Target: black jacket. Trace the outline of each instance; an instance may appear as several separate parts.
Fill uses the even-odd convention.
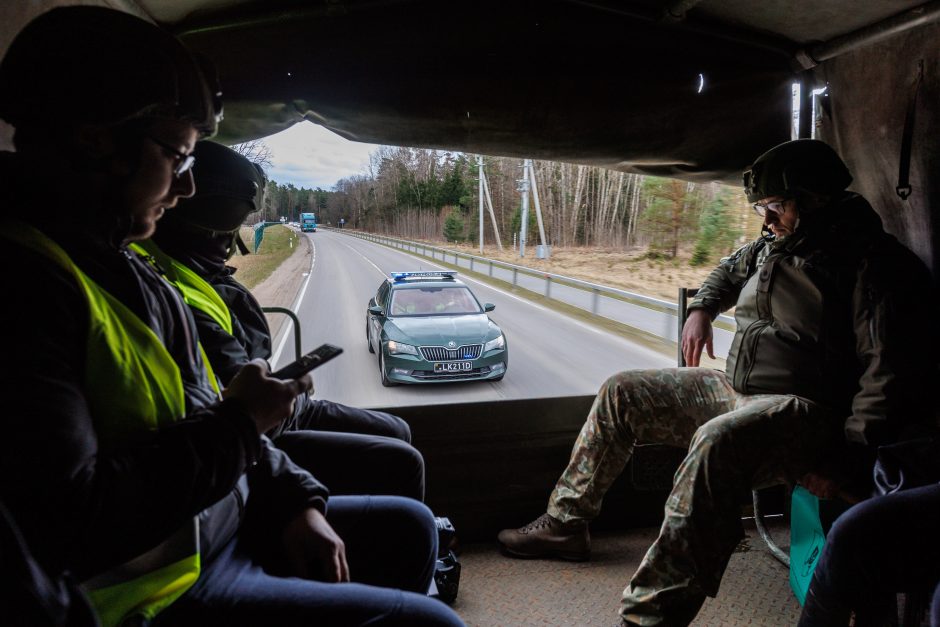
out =
[[[218,377],[225,386],[244,364],[255,358],[270,359],[272,354],[271,335],[267,320],[261,306],[249,289],[234,278],[235,269],[225,264],[227,243],[231,241],[220,237],[216,241],[202,234],[188,232],[174,222],[161,225],[152,239],[163,252],[191,269],[210,284],[229,308],[232,322],[232,333],[227,333],[210,315],[192,307],[200,339]],[[297,397],[292,418],[283,422],[269,434],[272,438],[294,429],[303,416],[316,413],[316,401],[304,394]]]
[[[745,394],[776,393],[800,395],[844,414],[846,442],[874,446],[894,441],[908,425],[932,420],[933,413],[923,396],[936,372],[935,302],[932,279],[922,261],[883,230],[879,216],[861,196],[848,193],[804,217],[795,233],[775,241],[760,239],[750,243],[725,260],[711,273],[688,308],[703,308],[714,317],[734,304],[737,329],[726,366],[734,389]]]
[[[0,458],[0,498],[14,515],[39,564],[53,576],[68,569],[81,579],[103,572],[155,546],[193,516],[231,493],[237,481],[251,468],[250,479],[260,501],[273,508],[266,520],[277,526],[307,506],[325,509],[326,488],[257,436],[253,421],[231,402],[216,402],[204,383],[201,361],[191,359],[195,325],[188,309],[147,263],[110,242],[95,238],[80,218],[30,205],[9,195],[0,207],[3,216],[26,219],[57,242],[94,281],[133,310],[163,339],[183,373],[189,415],[184,420],[146,436],[133,446],[111,449],[101,447],[93,427],[83,383],[87,375],[84,344],[88,326],[87,304],[75,281],[57,265],[41,256],[4,241],[0,249],[0,263],[6,270],[7,300],[0,313],[6,341],[0,385],[3,400],[4,450]],[[11,154],[0,161],[0,181],[16,172]]]

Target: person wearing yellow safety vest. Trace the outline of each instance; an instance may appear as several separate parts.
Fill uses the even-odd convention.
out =
[[[140,244],[164,270],[170,280],[180,288],[194,315],[201,340],[212,366],[224,385],[250,359],[271,357],[271,335],[263,310],[249,290],[235,279],[235,269],[225,264],[238,246],[238,229],[248,214],[259,209],[265,182],[263,171],[234,150],[212,141],[198,141],[195,151],[196,162],[193,171],[197,189],[195,196],[183,200],[161,220],[153,238]],[[296,461],[328,486],[333,494],[395,494],[423,500],[424,468],[422,455],[410,444],[410,430],[406,422],[388,413],[361,409],[303,395],[297,399],[293,416],[268,435]]]
[[[362,621],[393,615],[410,624],[461,624],[455,615],[426,608],[427,596],[352,583],[343,540],[326,519],[328,490],[262,436],[290,415],[295,398],[312,387],[309,377],[284,382],[268,376],[268,365],[259,359],[246,365],[220,394],[199,349],[193,317],[175,290],[127,244],[150,237],[162,213],[193,192],[192,152],[198,137],[214,133],[220,112],[217,91],[207,87],[208,63],[198,60],[168,33],[126,13],[95,7],[67,7],[46,12],[17,34],[0,64],[0,118],[14,127],[15,153],[0,153],[0,255],[8,295],[0,319],[7,336],[0,385],[7,446],[0,458],[0,496],[43,572],[82,581],[102,625],[183,624],[310,624],[322,617],[334,624],[357,610]],[[263,548],[281,576],[253,570],[249,586],[265,601],[244,606],[206,593],[215,588],[234,589],[221,565],[236,545]],[[11,613],[0,589],[0,624],[15,624],[21,619]],[[328,587],[339,601],[330,607]],[[344,508],[330,503],[329,516]],[[374,532],[376,521],[360,517]]]

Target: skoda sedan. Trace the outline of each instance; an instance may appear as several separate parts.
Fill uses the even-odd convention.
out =
[[[489,303],[481,305],[469,288],[456,277],[456,271],[436,272],[394,272],[380,285],[375,295],[368,303],[366,315],[366,334],[369,352],[377,353],[381,382],[385,387],[403,383],[428,383],[477,380],[498,381],[504,377],[508,364],[508,345],[501,328],[486,315],[496,307]]]

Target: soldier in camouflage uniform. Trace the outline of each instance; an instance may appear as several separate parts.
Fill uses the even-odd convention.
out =
[[[743,534],[739,510],[752,489],[783,482],[800,482],[821,496],[864,492],[877,445],[895,440],[904,425],[926,415],[917,405],[917,394],[934,368],[934,353],[927,332],[931,327],[931,302],[921,294],[932,283],[924,264],[883,230],[879,218],[862,197],[845,191],[852,178],[832,148],[817,140],[798,140],[777,146],[760,157],[744,175],[748,199],[765,219],[765,235],[722,261],[706,280],[690,307],[681,343],[688,368],[628,371],[613,376],[603,384],[572,451],[571,459],[552,492],[546,513],[523,528],[502,530],[498,539],[510,556],[589,559],[588,522],[599,513],[603,496],[625,466],[637,441],[687,447],[689,452],[677,471],[661,531],[624,592],[620,615],[625,625],[686,625],[694,618],[706,596],[714,596],[733,549]],[[697,367],[703,349],[712,357],[711,324],[718,313],[735,305],[737,330],[724,372]]]

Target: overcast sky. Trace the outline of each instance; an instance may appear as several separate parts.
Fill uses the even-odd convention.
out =
[[[340,178],[363,173],[367,170],[370,153],[378,149],[376,145],[348,141],[318,125],[308,122],[301,122],[284,131],[263,140],[271,148],[273,166],[266,172],[269,178],[281,184],[293,183],[297,187],[331,189]]]

